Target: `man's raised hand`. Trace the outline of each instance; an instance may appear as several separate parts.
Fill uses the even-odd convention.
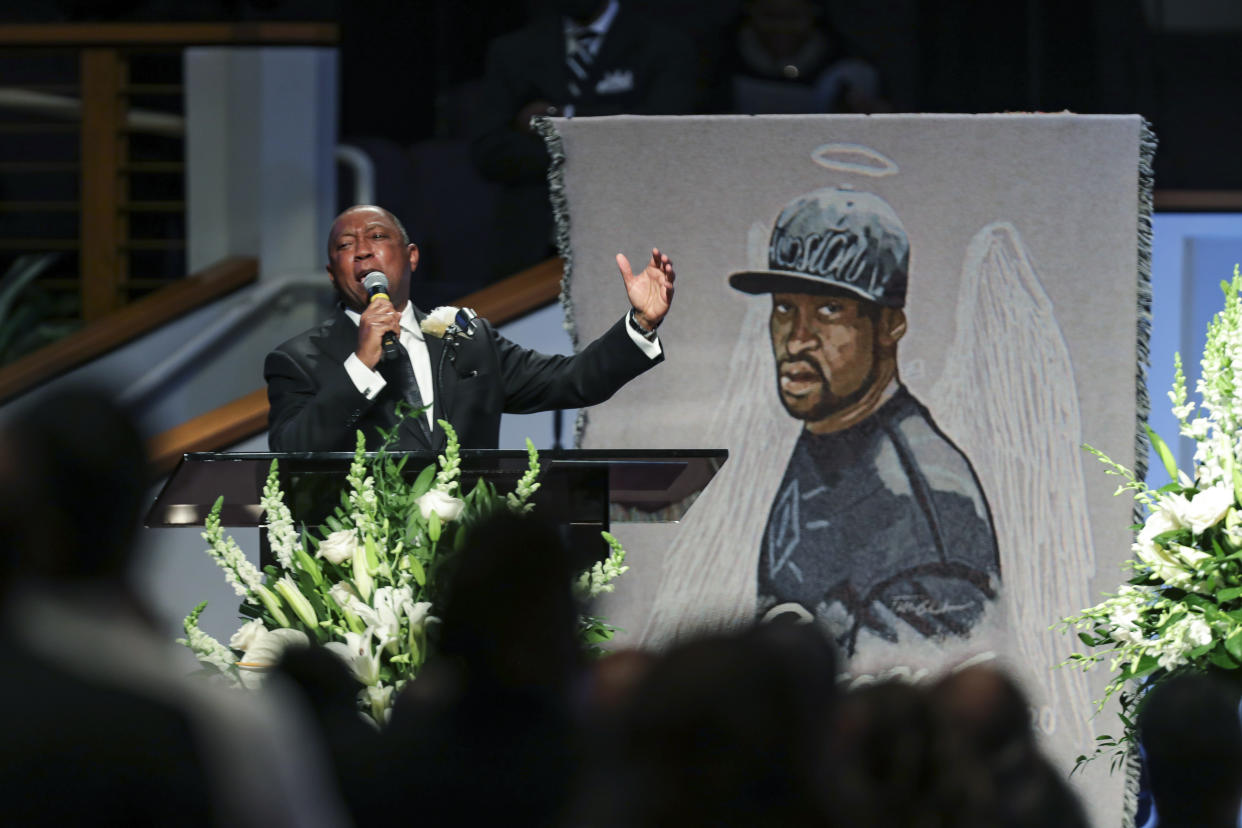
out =
[[[616,261],[626,286],[628,298],[635,311],[636,321],[647,330],[655,330],[668,312],[673,297],[675,273],[671,259],[653,247],[650,259],[645,268],[637,274],[633,273],[628,259],[623,254],[617,253]]]

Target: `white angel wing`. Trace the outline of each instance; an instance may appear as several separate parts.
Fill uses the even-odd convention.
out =
[[[970,356],[950,361],[929,397],[937,424],[970,456],[989,500],[1000,549],[1003,602],[1007,607],[1013,637],[1007,649],[1031,686],[1044,730],[1063,751],[1089,752],[1095,743],[1088,717],[1094,708],[1087,678],[1078,670],[1054,668],[1067,656],[1067,641],[1063,633],[1049,631],[1049,626],[1091,604],[1090,584],[1095,568],[1083,477],[1079,407],[1070,355],[1048,297],[1028,257],[1020,234],[1010,222],[995,222],[977,232],[966,250],[958,296],[955,343],[949,353]],[[1053,710],[1074,711],[1070,721],[1057,721]]]

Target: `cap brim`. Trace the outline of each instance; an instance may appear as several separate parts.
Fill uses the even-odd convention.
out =
[[[872,295],[852,285],[785,271],[759,270],[732,272],[728,277],[729,284],[735,289],[753,295],[775,293],[833,294],[846,293],[874,303],[880,304]]]

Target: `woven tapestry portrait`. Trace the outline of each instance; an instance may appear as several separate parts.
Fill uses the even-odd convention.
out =
[[[567,259],[566,310],[578,342],[588,342],[616,321],[624,295],[611,260],[618,251],[642,260],[655,245],[672,258],[677,274],[675,303],[659,334],[667,359],[585,417],[581,448],[727,448],[731,456],[680,524],[614,523],[633,565],[604,611],[625,631],[621,644],[657,647],[698,632],[781,618],[819,625],[838,644],[849,681],[933,677],[968,663],[989,661],[1015,674],[1032,700],[1037,727],[1056,762],[1068,770],[1110,720],[1091,720],[1105,677],[1057,668],[1078,642],[1049,628],[1117,583],[1130,546],[1130,505],[1081,445],[1091,444],[1127,466],[1135,462],[1146,345],[1148,150],[1139,118],[1007,114],[1003,116],[822,116],[583,119],[553,122],[554,200]],[[1123,779],[1101,763],[1076,779],[1098,824],[1120,823]]]

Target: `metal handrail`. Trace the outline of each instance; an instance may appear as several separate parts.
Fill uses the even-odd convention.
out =
[[[82,101],[74,97],[41,92],[14,87],[0,87],[0,107],[13,110],[31,112],[73,120],[81,119]],[[185,130],[184,118],[178,115],[143,109],[132,109],[127,112],[125,123],[127,130],[174,137],[183,135]]]
[[[73,120],[80,118],[82,105],[78,98],[11,87],[0,87],[0,108],[30,112]],[[374,162],[361,148],[341,143],[334,148],[334,159],[351,170],[354,183],[354,197],[350,204],[374,204],[376,175]],[[142,109],[131,109],[126,114],[125,125],[129,131],[175,137],[183,136],[185,132],[185,118],[178,115]]]
[[[247,292],[231,307],[152,367],[146,370],[142,377],[126,388],[118,397],[122,405],[133,406],[140,404],[205,354],[209,353],[234,330],[256,317],[271,315],[271,303],[278,301],[289,301],[296,296],[307,292],[324,293],[328,281],[322,277],[294,277],[260,283]]]

